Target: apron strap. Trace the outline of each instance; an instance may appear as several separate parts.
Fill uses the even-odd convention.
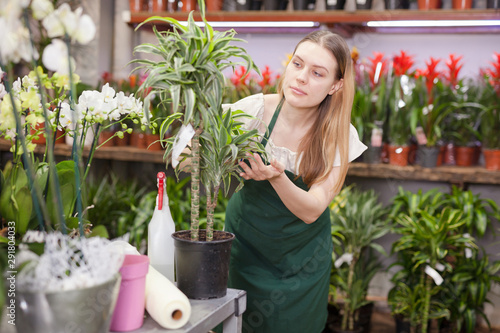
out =
[[[280,112],[285,99],[283,96],[275,111],[268,127],[268,132],[267,130],[261,142],[262,146],[266,146],[274,127]]]

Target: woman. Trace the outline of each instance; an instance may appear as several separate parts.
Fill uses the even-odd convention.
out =
[[[366,148],[359,140],[356,130],[349,122],[354,93],[354,80],[349,48],[341,37],[328,31],[316,31],[305,37],[297,46],[284,74],[277,94],[250,96],[230,106],[234,110],[241,109],[257,118],[246,125],[250,128],[258,128],[263,137],[262,141],[271,157],[271,164],[266,165],[258,154],[250,155],[247,162],[240,162],[245,183],[243,189],[232,196],[226,214],[226,229],[236,235],[231,254],[229,287],[247,290],[247,308],[243,316],[243,332],[270,333],[319,333],[325,328],[332,250],[331,229],[328,205],[342,187],[350,161],[359,156]],[[267,124],[269,130],[265,136]]]

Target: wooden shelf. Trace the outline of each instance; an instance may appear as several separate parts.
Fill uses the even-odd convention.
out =
[[[442,9],[438,10],[425,11],[415,10],[391,10],[385,11],[361,10],[350,12],[342,10],[317,11],[223,11],[207,12],[206,17],[208,21],[312,21],[333,27],[335,26],[351,30],[354,28],[375,31],[375,29],[366,27],[364,23],[371,21],[434,20],[438,21],[443,20],[500,20],[500,11],[495,9],[447,10]],[[180,12],[159,12],[155,13],[143,12],[135,12],[130,14],[129,24],[135,25],[141,23],[150,16],[172,17],[183,22],[188,19],[188,13]],[[455,27],[446,29],[442,28],[451,32],[464,31],[478,32],[478,28],[482,32],[486,32],[490,31],[494,32],[499,31],[500,27]],[[201,20],[198,11],[194,16],[196,20]],[[423,30],[420,28],[409,28],[416,32]],[[390,31],[396,31],[393,27]],[[405,32],[410,31],[406,27]],[[383,30],[381,28],[376,31]],[[435,30],[439,28],[431,28]]]
[[[352,163],[349,168],[348,175],[353,176],[369,178],[396,179],[401,180],[418,180],[436,182],[445,182],[462,186],[469,183],[484,184],[500,185],[500,171],[490,171],[480,166],[471,167],[451,166],[441,166],[434,168],[425,168],[418,166],[404,166],[404,167],[386,164],[376,164]]]
[[[500,171],[489,171],[480,166],[474,167],[442,166],[435,168],[425,168],[418,166],[407,166],[403,167],[386,164],[377,164],[351,163],[348,174],[350,176],[369,178],[394,179],[405,180],[418,180],[436,182],[447,182],[453,184],[461,185],[470,183],[500,185]],[[130,147],[102,147],[95,152],[94,159],[115,160],[133,162],[158,163],[164,163],[163,158],[163,151],[151,151]],[[55,155],[67,157],[71,155],[71,147],[65,144],[55,146]],[[0,151],[8,151],[10,148],[10,144],[7,140],[0,139]],[[46,147],[39,145],[36,149],[36,153],[43,153]],[[84,149],[84,156],[88,156],[88,149]]]
[[[125,147],[118,146],[113,147],[102,147],[95,151],[94,155],[94,159],[112,160],[134,162],[159,163],[163,163],[163,151],[151,151],[144,149],[140,149],[133,147],[123,146]],[[71,147],[65,144],[55,145],[54,152],[56,156],[68,157],[71,156]],[[9,151],[11,146],[9,141],[0,138],[0,151]],[[43,154],[45,150],[45,145],[37,145],[34,152]],[[84,148],[83,156],[88,158],[89,148]]]

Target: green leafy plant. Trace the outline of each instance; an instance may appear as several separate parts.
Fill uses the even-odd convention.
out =
[[[473,249],[477,247],[472,237],[463,234],[463,227],[467,221],[462,217],[462,210],[454,209],[446,200],[441,201],[442,194],[435,190],[426,194],[414,194],[402,190],[394,199],[395,205],[392,216],[397,226],[393,231],[402,237],[392,245],[392,253],[396,254],[398,258],[394,266],[398,266],[402,269],[395,274],[393,279],[396,283],[389,294],[390,302],[393,307],[393,312],[404,315],[410,314],[410,322],[413,329],[420,327],[422,332],[427,332],[429,319],[450,318],[450,311],[438,296],[445,289],[439,277],[444,274],[453,272],[454,267],[447,261],[464,253],[466,248]],[[401,306],[397,305],[398,300],[410,295],[410,301]]]
[[[479,99],[479,103],[484,107],[480,115],[481,122],[480,123],[480,131],[483,147],[489,149],[500,149],[500,93],[496,91],[494,86],[486,79],[484,84],[481,88]]]
[[[229,43],[243,41],[233,36],[237,33],[233,30],[222,32],[214,31],[205,18],[205,1],[199,1],[200,12],[205,27],[203,31],[193,19],[193,12],[189,14],[187,27],[173,18],[151,17],[142,24],[159,21],[172,25],[172,30],[161,32],[153,28],[158,44],[143,44],[136,47],[135,52],[150,54],[160,56],[160,61],[137,59],[131,62],[139,65],[138,69],[145,70],[148,76],[141,86],[141,90],[150,89],[153,94],[157,93],[171,100],[172,113],[162,124],[160,131],[161,138],[174,121],[178,121],[185,127],[192,127],[194,134],[191,139],[190,152],[182,156],[190,159],[191,185],[191,240],[198,240],[200,195],[200,180],[204,186],[207,197],[207,242],[213,239],[213,214],[222,181],[227,192],[231,174],[238,176],[237,160],[245,158],[245,153],[250,149],[263,151],[263,147],[256,142],[257,130],[245,131],[240,120],[245,115],[234,110],[223,113],[222,106],[225,78],[222,73],[223,69],[240,65],[232,59],[243,59],[247,71],[258,69],[244,49]],[[165,159],[169,164],[174,146],[180,132],[163,142],[166,146]],[[179,164],[175,171],[182,171]]]
[[[354,330],[355,315],[358,309],[366,303],[366,296],[369,281],[366,277],[373,277],[375,271],[374,266],[370,269],[368,261],[361,267],[357,267],[363,253],[369,248],[385,255],[383,247],[374,241],[387,234],[391,229],[391,224],[385,219],[388,210],[378,201],[378,197],[373,190],[363,191],[346,186],[334,200],[330,206],[332,223],[339,235],[339,240],[341,244],[341,250],[337,245],[336,254],[343,253],[352,256],[347,262],[348,269],[339,271],[336,281],[344,296],[344,314],[342,322],[342,329]]]
[[[484,312],[484,304],[489,301],[486,296],[490,290],[493,283],[500,283],[500,277],[496,274],[500,269],[500,261],[490,263],[489,257],[483,250],[482,253],[476,250],[469,249],[470,255],[463,254],[457,257],[455,262],[453,263],[454,269],[449,275],[444,276],[444,289],[440,296],[442,300],[450,311],[450,317],[448,321],[453,331],[471,333],[475,332],[478,317],[483,318],[491,330],[489,319]]]

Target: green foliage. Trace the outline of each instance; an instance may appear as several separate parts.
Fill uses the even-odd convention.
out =
[[[391,229],[391,225],[386,219],[387,210],[378,200],[378,196],[373,190],[361,191],[350,186],[343,189],[335,198],[330,206],[332,225],[332,233],[339,238],[334,240],[334,250],[337,255],[344,254],[352,254],[352,260],[335,272],[332,279],[344,296],[344,315],[342,323],[342,329],[353,330],[355,313],[362,306],[366,304],[366,296],[369,283],[379,267],[376,260],[368,256],[372,253],[367,249],[372,249],[381,253],[385,254],[384,249],[374,241],[387,234]]]
[[[480,135],[481,133],[483,147],[489,149],[500,149],[500,95],[496,92],[494,87],[489,81],[485,79],[485,82],[480,91],[479,103],[485,107],[482,111],[480,117]]]
[[[490,324],[484,311],[484,304],[489,301],[487,295],[491,288],[492,283],[500,283],[500,277],[496,275],[500,268],[500,260],[490,264],[488,256],[483,252],[481,255],[479,251],[471,251],[470,257],[466,255],[457,256],[454,263],[455,269],[449,274],[444,277],[444,289],[440,297],[442,301],[450,310],[450,321],[454,329],[458,332],[474,333],[478,317],[482,317],[490,327]]]
[[[208,199],[207,206],[208,221],[207,226],[207,240],[211,240],[212,234],[213,215],[221,181],[227,182],[235,167],[224,165],[235,162],[241,148],[244,152],[253,142],[252,138],[256,133],[248,135],[240,128],[239,122],[223,115],[221,109],[225,87],[225,78],[221,71],[227,68],[245,64],[246,71],[243,76],[252,70],[259,71],[245,49],[230,43],[244,41],[235,37],[236,33],[233,29],[223,32],[214,31],[205,18],[205,1],[199,1],[201,16],[205,26],[203,31],[194,21],[192,11],[189,15],[187,26],[172,18],[152,17],[143,22],[159,21],[170,24],[172,29],[161,33],[154,26],[153,31],[159,44],[143,44],[136,47],[134,51],[161,57],[159,61],[136,59],[131,62],[138,64],[137,70],[145,70],[148,76],[141,86],[141,90],[152,89],[149,96],[159,95],[171,100],[171,115],[165,119],[160,128],[161,138],[176,120],[185,125],[191,125],[196,131],[191,141],[190,161],[191,183],[191,236],[193,240],[198,240],[200,208],[199,183],[203,182]],[[163,142],[166,147],[164,158],[169,164],[177,132],[173,137]],[[220,146],[224,151],[214,160],[208,152]],[[229,140],[235,140],[237,135],[246,139],[236,145]],[[149,106],[149,101],[146,97],[145,106]]]
[[[394,76],[392,84],[390,86],[390,91],[388,99],[389,114],[388,129],[389,133],[388,134],[389,142],[393,145],[400,145],[402,146],[407,145],[410,137],[409,127],[412,111],[415,106],[413,101],[412,92],[414,83],[406,74],[401,76]]]
[[[471,235],[483,236],[491,222],[498,217],[498,206],[492,201],[454,187],[451,194],[443,194],[437,188],[424,194],[420,191],[413,193],[400,189],[398,195],[394,198],[391,215],[397,226],[393,231],[402,237],[392,245],[392,252],[398,258],[392,266],[401,268],[393,276],[392,281],[394,285],[388,295],[388,301],[394,314],[401,315],[409,319],[413,327],[421,326],[423,332],[428,330],[427,323],[429,319],[446,318],[451,320],[455,325],[473,327],[472,315],[482,315],[482,305],[487,301],[485,296],[490,287],[490,283],[499,279],[493,275],[498,269],[498,264],[489,267],[486,253],[481,258],[477,256],[477,245]],[[426,267],[435,268],[444,279],[444,284],[437,284],[426,271]],[[472,259],[464,255],[469,252],[473,255]]]

